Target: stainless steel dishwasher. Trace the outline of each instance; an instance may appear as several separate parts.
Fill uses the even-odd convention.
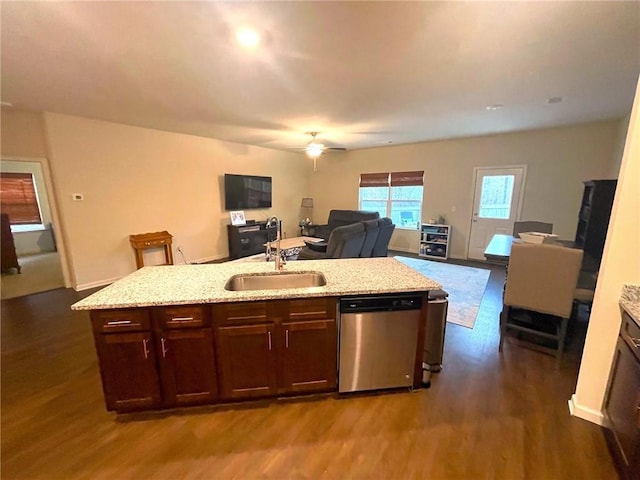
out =
[[[388,295],[341,298],[340,304],[339,392],[349,392],[412,386],[414,381],[414,374],[422,298],[421,294],[403,294],[401,295]]]

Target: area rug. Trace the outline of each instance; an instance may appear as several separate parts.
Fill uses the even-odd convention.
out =
[[[473,328],[489,277],[490,270],[421,259],[397,256],[393,257],[424,275],[438,282],[449,295],[449,301],[447,317],[447,321],[469,328]]]

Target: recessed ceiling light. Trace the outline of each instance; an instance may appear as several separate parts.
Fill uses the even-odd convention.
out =
[[[486,107],[486,110],[488,110],[492,111],[501,109],[505,105],[501,104],[493,104]]]
[[[548,98],[547,103],[548,104],[555,104],[560,103],[564,101],[564,97],[562,96],[554,96],[556,97],[552,97]]]
[[[260,42],[260,37],[258,33],[254,30],[246,27],[244,27],[236,31],[236,40],[243,46],[247,48],[255,48]]]

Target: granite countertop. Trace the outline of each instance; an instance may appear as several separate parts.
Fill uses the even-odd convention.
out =
[[[640,285],[634,285],[628,284],[623,286],[623,288],[620,300],[620,304],[624,309],[633,319],[636,323],[640,324]]]
[[[441,285],[419,273],[392,257],[383,258],[294,261],[288,262],[284,267],[284,272],[321,272],[326,276],[327,285],[318,287],[271,290],[231,291],[225,290],[224,285],[232,275],[247,273],[274,273],[274,262],[230,262],[219,264],[156,266],[144,267],[78,302],[70,307],[75,310],[85,310],[152,306],[197,304],[296,298],[410,292],[418,292],[441,289]]]

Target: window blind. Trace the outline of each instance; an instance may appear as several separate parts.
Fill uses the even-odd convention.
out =
[[[39,224],[42,223],[35,186],[32,173],[10,173],[2,172],[0,175],[0,209],[2,213],[8,214],[11,225]]]
[[[360,187],[385,187],[389,186],[389,173],[367,173],[360,175]]]
[[[423,186],[424,171],[410,171],[408,172],[392,172],[390,175],[390,186]]]

